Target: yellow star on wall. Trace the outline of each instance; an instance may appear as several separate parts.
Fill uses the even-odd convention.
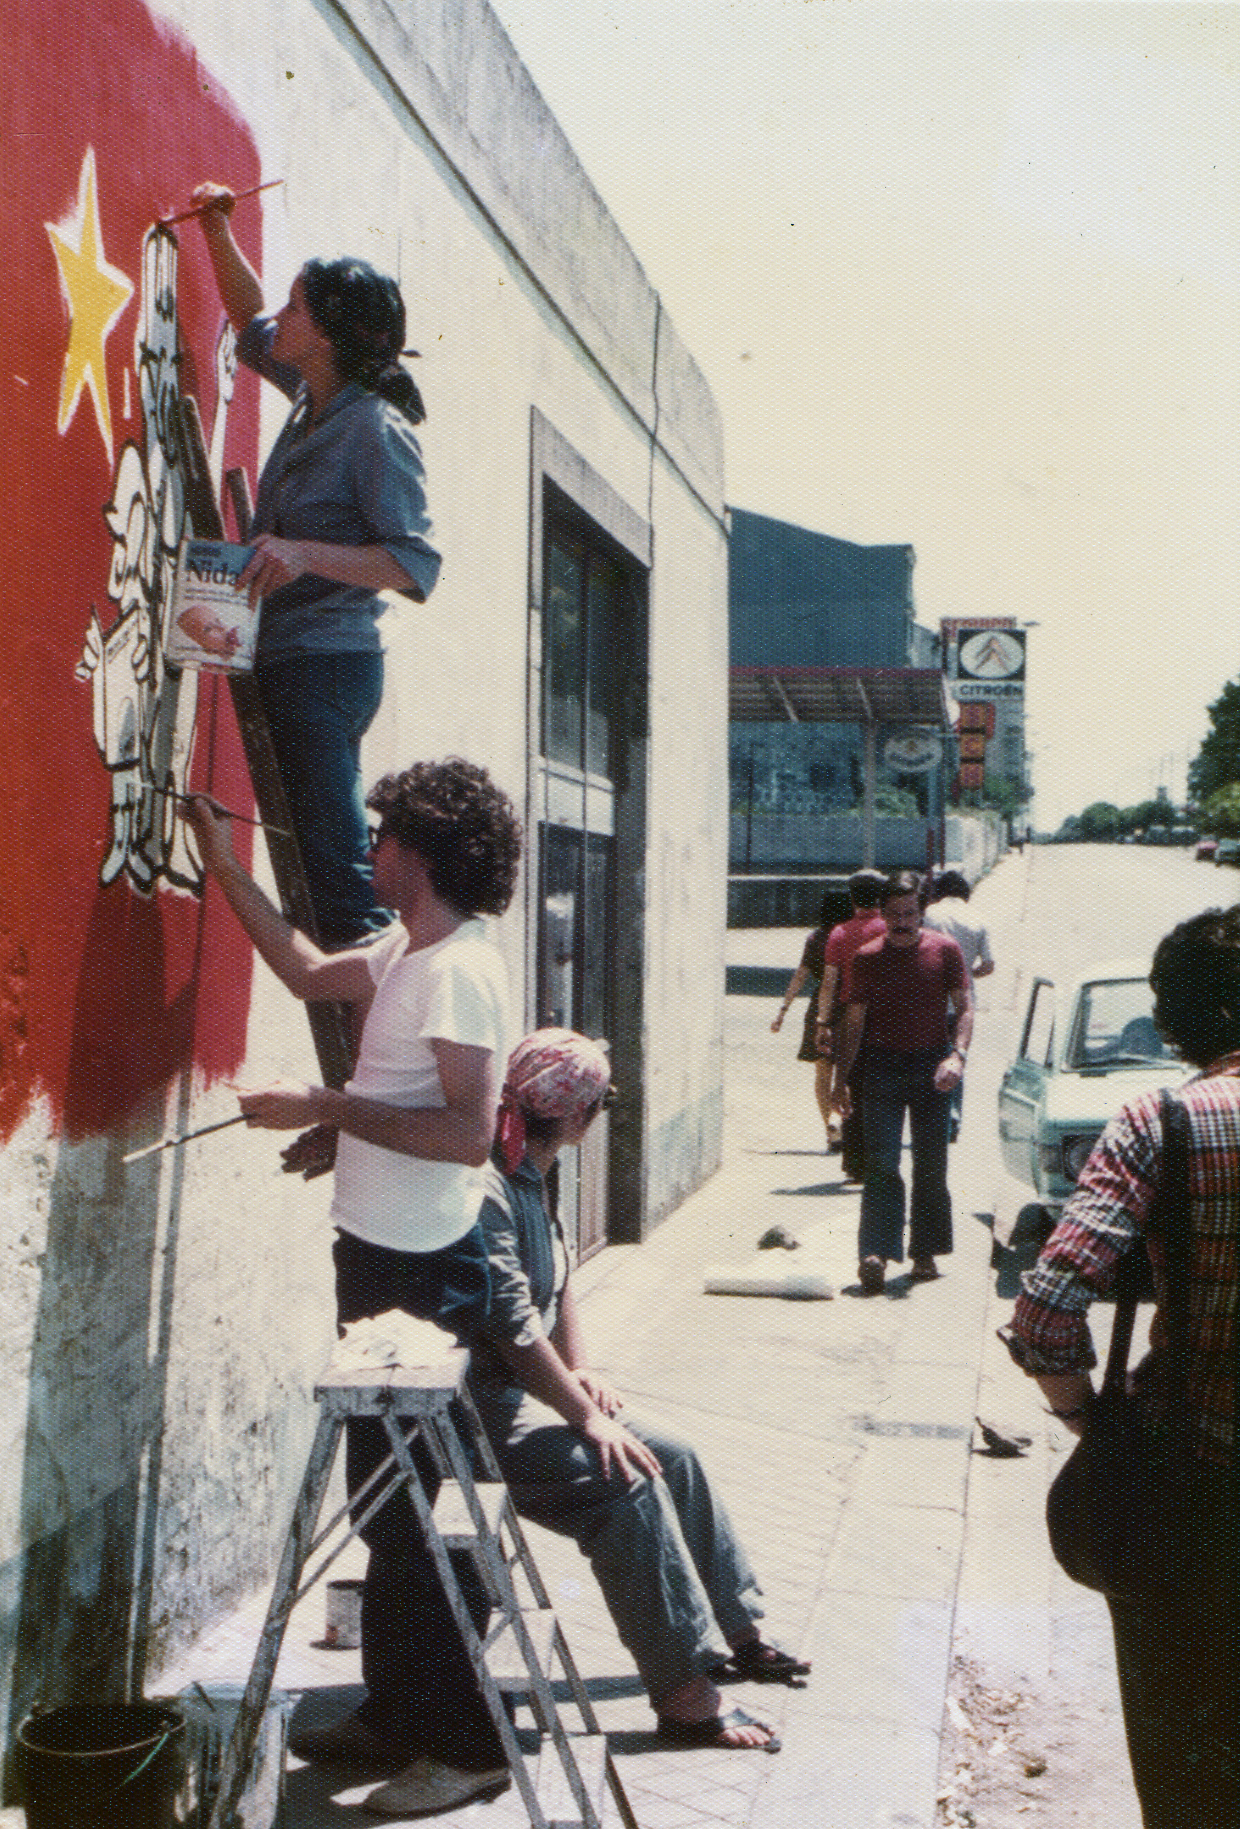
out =
[[[133,294],[134,287],[125,274],[108,262],[104,253],[98,204],[94,148],[88,146],[81,169],[76,211],[59,225],[45,224],[59,266],[62,289],[70,315],[70,331],[62,378],[57,431],[63,435],[73,420],[84,386],[90,390],[101,435],[111,464],[113,445],[105,350],[105,341]]]

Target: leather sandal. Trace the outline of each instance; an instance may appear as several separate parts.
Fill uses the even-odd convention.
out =
[[[778,1753],[782,1743],[770,1725],[737,1708],[728,1713],[695,1721],[656,1716],[656,1736],[664,1744],[682,1747],[716,1748],[728,1751]],[[728,1730],[741,1727],[756,1727],[771,1736],[766,1742],[757,1747],[731,1746],[724,1737]]]
[[[786,1685],[790,1687],[805,1687],[804,1679],[810,1674],[811,1664],[794,1656],[776,1644],[760,1638],[747,1641],[733,1649],[728,1661],[710,1672],[711,1679],[716,1682],[734,1680]]]

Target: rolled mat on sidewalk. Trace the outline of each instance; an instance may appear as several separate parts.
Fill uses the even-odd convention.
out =
[[[703,1293],[748,1296],[774,1296],[798,1300],[828,1300],[833,1298],[834,1290],[829,1280],[823,1275],[805,1271],[783,1271],[763,1265],[752,1267],[715,1265],[704,1270]]]

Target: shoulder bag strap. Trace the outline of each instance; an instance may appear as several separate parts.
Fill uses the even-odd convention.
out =
[[[1163,1145],[1157,1216],[1163,1235],[1165,1271],[1165,1302],[1163,1314],[1171,1355],[1173,1375],[1181,1380],[1186,1376],[1189,1335],[1189,1287],[1191,1252],[1191,1222],[1189,1184],[1189,1156],[1191,1137],[1188,1113],[1183,1102],[1164,1089],[1161,1095],[1161,1110]]]
[[[1157,1225],[1164,1240],[1165,1292],[1163,1319],[1167,1331],[1173,1393],[1182,1387],[1186,1367],[1190,1231],[1188,1209],[1188,1167],[1189,1123],[1185,1105],[1164,1089],[1159,1095],[1162,1142],[1159,1181],[1147,1226]],[[1143,1240],[1138,1239],[1120,1262],[1115,1277],[1115,1312],[1102,1389],[1124,1391],[1142,1271]]]

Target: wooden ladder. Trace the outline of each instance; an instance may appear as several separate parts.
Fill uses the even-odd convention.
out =
[[[397,1491],[405,1487],[533,1829],[602,1829],[608,1792],[624,1829],[637,1829],[636,1819],[522,1530],[483,1427],[463,1381],[467,1354],[431,1323],[413,1322],[399,1316],[403,1356],[426,1361],[413,1365],[352,1369],[335,1361],[314,1391],[320,1415],[265,1622],[224,1761],[207,1829],[233,1829],[289,1615],[353,1538]],[[317,1519],[346,1422],[359,1417],[380,1418],[392,1449],[387,1458],[316,1536]],[[479,1638],[451,1563],[451,1550],[468,1551],[492,1603],[492,1624]],[[504,1702],[504,1691],[525,1694],[541,1736],[537,1774],[532,1778]],[[581,1722],[581,1732],[565,1731],[553,1692],[552,1672],[557,1662]],[[442,1483],[433,1507],[428,1501],[410,1446],[420,1436]],[[350,1507],[359,1514],[303,1584],[305,1565],[350,1519]]]
[[[283,913],[292,924],[317,943],[319,938],[317,922],[264,711],[252,673],[229,673],[228,684]],[[182,395],[178,404],[181,453],[185,484],[185,505],[196,538],[225,539],[225,527],[209,469],[207,450],[197,403],[192,396]],[[306,1005],[323,1084],[338,1089],[352,1073],[352,1055],[345,1012],[339,1004],[318,1002]],[[233,471],[228,478],[240,536],[244,541],[249,535],[249,497],[244,472]]]

